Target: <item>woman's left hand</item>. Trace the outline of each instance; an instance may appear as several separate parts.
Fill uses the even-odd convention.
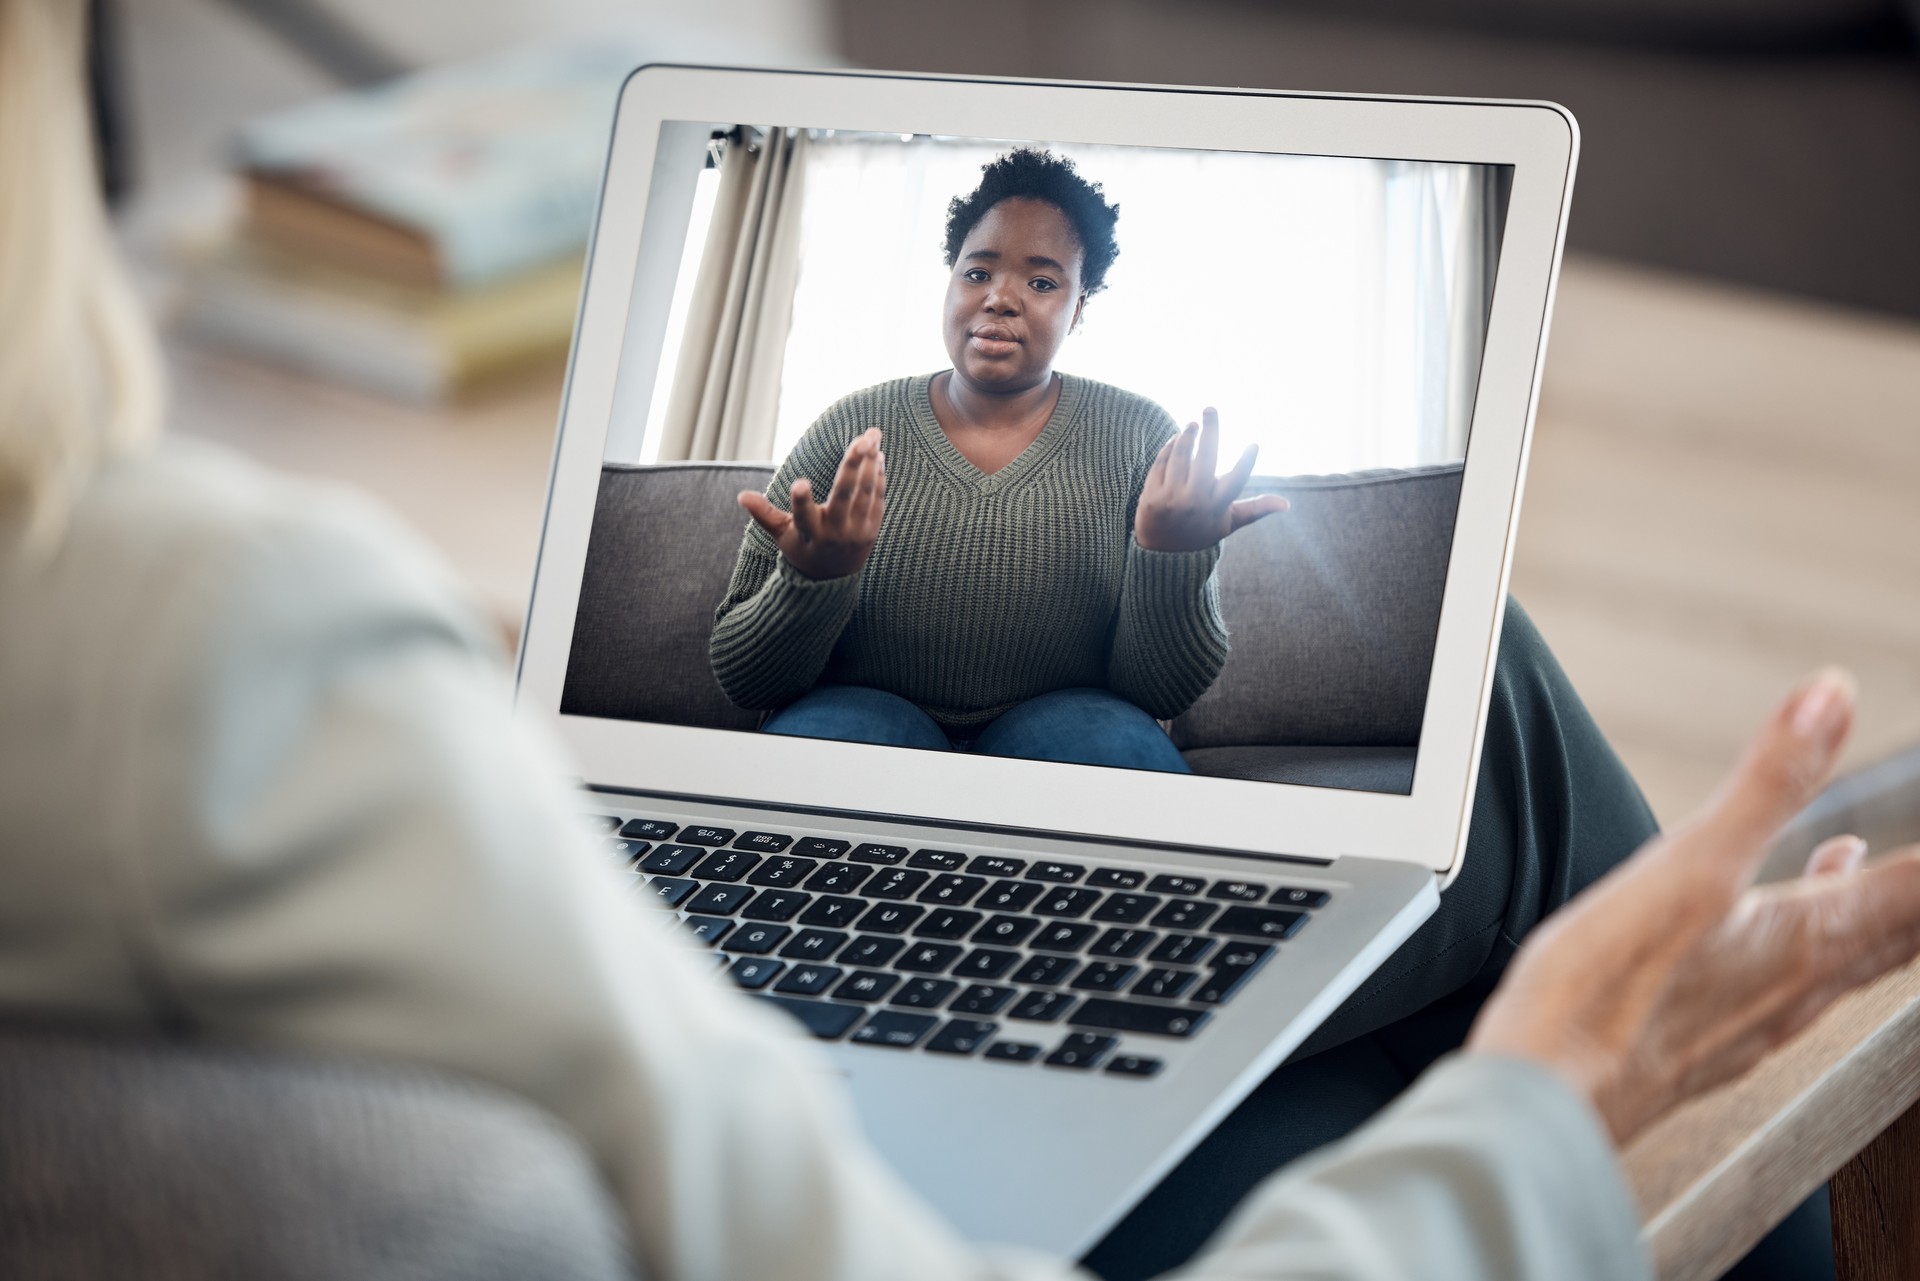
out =
[[[1134,538],[1144,549],[1168,552],[1199,551],[1211,546],[1241,527],[1289,507],[1288,500],[1276,494],[1238,500],[1252,473],[1258,449],[1250,444],[1227,475],[1216,475],[1220,431],[1217,410],[1206,408],[1202,424],[1190,424],[1162,447],[1143,487],[1135,516]]]

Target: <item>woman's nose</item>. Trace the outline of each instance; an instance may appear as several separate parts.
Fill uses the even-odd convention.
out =
[[[996,285],[988,290],[984,300],[984,305],[987,310],[1001,314],[1015,314],[1018,310],[1017,294],[1011,289]]]

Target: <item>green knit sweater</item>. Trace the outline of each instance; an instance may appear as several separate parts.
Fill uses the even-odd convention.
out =
[[[766,533],[750,521],[711,639],[711,665],[727,697],[744,708],[779,708],[822,682],[875,687],[909,699],[949,730],[980,727],[1022,701],[1063,688],[1104,686],[1163,720],[1185,711],[1214,681],[1228,653],[1213,574],[1220,547],[1176,554],[1143,549],[1131,537],[1135,506],[1155,455],[1177,426],[1166,411],[1142,396],[1065,374],[1056,409],[1032,445],[1002,470],[988,475],[973,466],[945,435],[933,413],[927,374],[881,384],[843,397],[812,425],[776,474],[766,494],[785,510],[792,481],[806,475],[823,501],[847,444],[868,427],[881,427],[887,464],[885,511],[874,550],[860,573],[836,579],[810,580],[789,566]]]

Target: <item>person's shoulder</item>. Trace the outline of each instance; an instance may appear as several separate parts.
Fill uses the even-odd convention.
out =
[[[1156,450],[1167,438],[1178,430],[1178,423],[1166,409],[1151,398],[1117,386],[1089,378],[1063,374],[1063,390],[1072,391],[1081,406],[1081,413],[1090,420],[1099,422],[1106,436],[1118,435],[1143,448],[1150,446]]]
[[[378,503],[342,486],[281,475],[215,446],[172,439],[151,450],[109,463],[76,500],[54,569],[98,584],[93,596],[108,613],[122,611],[157,624],[166,617],[201,639],[240,624],[246,630],[326,629],[352,619],[429,620],[463,642],[491,645],[490,628],[455,575],[417,535]]]

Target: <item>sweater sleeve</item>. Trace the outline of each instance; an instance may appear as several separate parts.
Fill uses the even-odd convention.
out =
[[[773,709],[795,700],[816,683],[859,600],[861,574],[816,580],[799,573],[780,554],[772,538],[756,523],[749,520],[727,593],[718,608],[710,643],[710,664],[720,686],[731,701],[745,709]],[[777,507],[788,511],[790,485],[801,476],[808,476],[819,499],[825,501],[845,441],[835,447],[835,434],[824,417],[809,430],[771,481],[766,495]]]
[[[1108,687],[1158,719],[1172,719],[1187,710],[1217,678],[1225,662],[1229,646],[1227,629],[1219,610],[1215,571],[1220,555],[1220,543],[1195,552],[1161,552],[1143,548],[1132,535],[1133,511],[1129,511],[1129,533],[1120,604],[1108,662]],[[1133,487],[1134,508],[1157,450],[1166,437],[1162,433],[1137,470]]]

